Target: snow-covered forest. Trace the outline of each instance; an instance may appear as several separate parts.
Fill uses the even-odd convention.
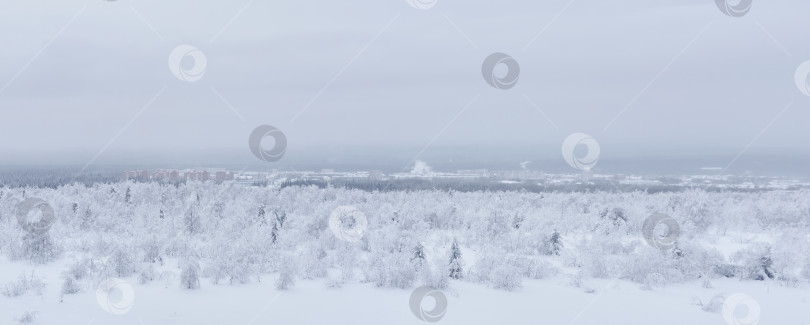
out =
[[[271,283],[275,290],[294,292],[299,281],[315,282],[332,291],[355,285],[412,290],[421,286],[452,291],[454,286],[475,285],[499,292],[520,292],[528,281],[543,279],[564,279],[565,285],[587,292],[597,291],[590,281],[613,280],[632,282],[643,290],[664,290],[671,285],[710,289],[715,281],[737,281],[759,283],[805,291],[810,277],[809,237],[810,199],[808,191],[779,191],[752,193],[711,193],[698,190],[664,193],[569,193],[406,191],[380,192],[314,187],[262,187],[196,182],[173,184],[121,182],[109,184],[63,186],[58,188],[5,188],[0,191],[0,245],[6,265],[16,265],[27,271],[13,275],[3,271],[6,283],[0,283],[0,305],[7,305],[18,296],[29,295],[63,303],[118,280],[136,290],[141,286],[157,286],[172,290],[197,291]],[[17,217],[21,203],[38,198],[53,210],[53,219],[33,211],[25,222]],[[35,269],[59,266],[59,283],[41,280]],[[669,225],[649,224],[653,215],[666,215]],[[703,309],[718,309],[705,300]],[[3,312],[0,319],[20,317]]]

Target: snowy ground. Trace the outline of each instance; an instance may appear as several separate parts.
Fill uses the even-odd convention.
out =
[[[40,296],[33,292],[14,298],[0,296],[0,324],[13,324],[25,311],[37,311],[36,324],[343,324],[423,324],[409,309],[410,289],[378,288],[370,284],[347,284],[340,288],[327,288],[323,280],[300,280],[292,290],[277,290],[273,284],[274,275],[265,275],[262,281],[244,285],[216,285],[204,283],[199,291],[183,290],[173,283],[167,287],[158,281],[140,285],[134,278],[124,278],[135,289],[131,309],[124,315],[111,314],[102,309],[92,288],[60,299],[59,286],[62,260],[47,266],[36,266],[29,263],[2,261],[0,279],[12,279],[21,273],[33,271],[48,284]],[[572,287],[567,277],[560,276],[541,280],[525,280],[522,287],[510,292],[461,281],[452,281],[445,293],[448,300],[447,312],[439,324],[708,324],[727,324],[720,311],[708,312],[701,309],[715,296],[743,293],[755,299],[761,308],[759,324],[809,324],[810,292],[807,288],[787,288],[772,282],[720,279],[712,281],[712,288],[702,288],[700,282],[677,284],[653,290],[643,290],[639,284],[623,280],[594,279],[584,281],[581,287]],[[114,292],[108,297],[113,304],[121,299],[120,292]],[[433,300],[428,299],[422,303],[429,310]],[[737,312],[745,315],[744,307]]]

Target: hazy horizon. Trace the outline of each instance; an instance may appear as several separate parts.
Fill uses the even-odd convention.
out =
[[[322,169],[332,169],[342,172],[380,170],[387,173],[409,172],[416,160],[425,162],[436,172],[452,172],[465,169],[511,170],[527,169],[555,173],[579,173],[551,152],[528,152],[500,148],[488,149],[495,154],[482,158],[479,154],[487,149],[458,147],[454,148],[439,147],[426,150],[416,159],[413,155],[422,148],[410,147],[406,148],[378,148],[374,151],[367,151],[361,148],[329,148],[321,150],[290,150],[282,161],[267,164],[258,160],[248,152],[237,150],[209,152],[202,154],[187,153],[164,155],[130,153],[126,155],[117,155],[113,153],[90,164],[76,156],[71,160],[52,160],[47,157],[37,160],[15,163],[0,164],[0,169],[19,169],[64,168],[70,170],[85,170],[183,169],[223,168],[232,170],[267,171],[275,169],[289,171],[318,171]],[[756,152],[738,156],[730,153],[721,154],[665,155],[639,155],[635,156],[603,155],[594,169],[594,173],[652,175],[738,175],[800,177],[810,177],[810,155],[790,155],[762,152]],[[524,167],[520,164],[525,162],[530,162]]]

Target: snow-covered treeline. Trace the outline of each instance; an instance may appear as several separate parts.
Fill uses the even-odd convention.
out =
[[[804,191],[779,191],[755,193],[712,193],[695,190],[675,193],[554,193],[418,191],[377,192],[315,187],[257,187],[199,182],[176,185],[122,182],[92,186],[75,185],[56,188],[0,188],[0,251],[11,259],[50,263],[59,257],[71,261],[64,271],[63,294],[75,293],[84,284],[95,286],[107,278],[133,278],[141,282],[162,281],[165,285],[204,290],[207,285],[226,285],[262,281],[272,273],[279,289],[293,288],[296,280],[322,278],[327,286],[338,287],[347,282],[372,283],[382,287],[406,288],[423,285],[442,288],[455,281],[483,283],[494,288],[510,290],[520,287],[524,279],[566,275],[574,286],[589,278],[626,278],[647,287],[698,280],[708,287],[718,277],[773,281],[792,287],[810,278],[808,227],[810,219],[810,192]],[[23,229],[15,213],[20,202],[36,196],[51,205],[56,219],[48,231],[37,235]],[[648,244],[642,232],[645,219],[658,212],[672,217],[678,224],[677,243],[665,249]],[[368,221],[358,230],[354,220],[340,220],[338,224],[359,231],[359,240],[343,240],[329,225],[336,208],[348,206],[360,211]]]

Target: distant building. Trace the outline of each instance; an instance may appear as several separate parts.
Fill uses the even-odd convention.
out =
[[[134,170],[130,171],[124,171],[122,177],[125,180],[148,180],[149,178],[149,174],[148,170]]]
[[[184,178],[188,181],[207,181],[211,179],[210,174],[208,171],[188,171],[184,173]]]
[[[168,172],[164,171],[159,171],[152,174],[152,179],[157,180],[168,180],[169,176]]]
[[[231,172],[221,171],[217,171],[215,174],[215,180],[218,181],[222,181],[233,180],[234,178],[234,174]]]
[[[230,181],[235,179],[235,173],[230,171],[222,171],[210,172],[206,170],[201,171],[189,170],[181,172],[176,170],[161,170],[150,172],[147,170],[131,170],[122,172],[122,179],[127,180],[147,181],[151,180],[160,181],[166,181],[177,182],[182,180],[191,181],[207,181],[211,180],[222,181]]]
[[[486,177],[489,177],[490,175],[489,171],[485,169],[475,169],[473,170],[457,170],[457,174],[461,176]]]
[[[527,170],[523,170],[505,171],[500,172],[501,179],[524,180],[545,180],[546,176],[544,172],[532,170]]]

